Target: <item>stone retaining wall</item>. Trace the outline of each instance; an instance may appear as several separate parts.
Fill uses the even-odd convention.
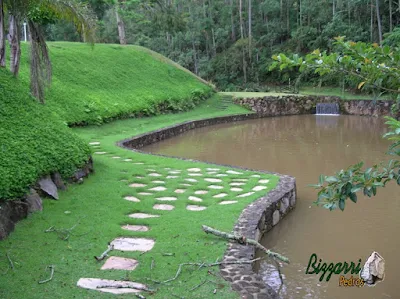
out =
[[[296,188],[295,179],[292,177],[269,172],[264,172],[274,174],[280,177],[279,183],[275,189],[270,191],[266,196],[259,199],[252,203],[243,210],[234,228],[234,233],[240,234],[246,237],[260,241],[264,233],[271,229],[291,210],[295,207],[296,201]],[[167,127],[120,141],[118,145],[124,148],[138,152],[147,153],[138,149],[148,145],[175,136],[192,129],[218,124],[245,120],[259,118],[264,116],[255,113],[229,116],[194,121],[190,121]],[[257,274],[254,270],[254,265],[248,264],[243,265],[235,264],[230,265],[221,265],[221,274],[225,280],[229,281],[233,289],[241,294],[243,298],[275,299],[279,297],[277,293],[268,285],[264,282],[261,275]],[[256,250],[253,246],[245,246],[235,243],[229,243],[229,244],[222,261],[237,261],[238,259],[251,260],[255,258]],[[208,162],[200,161],[178,157],[174,157],[182,160],[186,160],[206,163]],[[228,165],[221,165],[244,170],[248,169],[235,167]]]
[[[297,115],[300,114],[316,114],[316,103],[338,103],[340,107],[340,113],[344,114],[370,116],[389,116],[398,117],[398,114],[394,115],[391,111],[391,107],[396,101],[384,101],[380,100],[376,101],[368,100],[344,100],[339,97],[333,96],[317,96],[285,95],[283,96],[268,96],[261,98],[238,98],[234,100],[234,102],[251,110],[264,117],[269,116]]]
[[[0,240],[6,238],[14,229],[17,222],[27,217],[31,213],[42,209],[42,197],[50,197],[54,199],[58,199],[58,194],[57,190],[64,190],[66,187],[59,173],[55,172],[50,175],[41,178],[37,182],[24,197],[18,200],[12,200],[0,202]],[[67,180],[70,183],[81,183],[84,177],[87,177],[93,170],[93,162],[91,156],[85,166],[75,172],[74,175]]]

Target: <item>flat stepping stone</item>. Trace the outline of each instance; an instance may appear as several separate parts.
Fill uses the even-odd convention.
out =
[[[173,192],[180,194],[182,194],[186,192],[186,190],[184,189],[177,189]]]
[[[221,193],[216,195],[212,196],[215,198],[222,198],[227,196],[229,194],[224,193]]]
[[[217,177],[225,177],[229,175],[226,174],[216,174]]]
[[[211,172],[206,172],[210,175],[213,175],[217,173],[218,172],[213,171]]]
[[[217,183],[218,182],[222,182],[222,180],[221,179],[209,178],[205,178],[204,180],[208,182]]]
[[[237,197],[242,198],[243,197],[247,197],[252,195],[256,192],[247,192],[249,193],[245,193],[237,196]]]
[[[200,173],[188,173],[189,176],[202,176],[202,174]]]
[[[165,210],[169,211],[174,209],[175,207],[171,205],[165,204],[155,204],[153,207],[153,209],[158,210]]]
[[[231,188],[230,190],[235,192],[239,192],[244,190],[241,188],[233,187],[235,188]]]
[[[193,185],[190,184],[183,183],[179,185],[184,186],[189,187]]]
[[[191,169],[187,169],[187,171],[192,172],[199,172],[202,170],[199,168],[189,168]]]
[[[114,156],[114,157],[111,158],[113,159],[118,159],[122,158],[118,156]]]
[[[227,170],[229,171],[226,171],[226,173],[231,174],[237,174],[238,175],[243,174],[243,173],[231,170]]]
[[[169,171],[170,174],[179,174],[182,172],[179,170],[175,170],[173,171]]]
[[[100,142],[90,142],[89,145],[100,145]]]
[[[198,182],[198,180],[190,178],[187,178],[183,180],[186,180],[184,181],[194,182]]]
[[[237,203],[239,201],[223,201],[218,204],[222,205],[228,205]]]
[[[142,162],[136,162],[132,164],[139,165],[144,165],[144,163]]]
[[[209,185],[208,188],[213,189],[223,189],[224,187],[223,186],[215,185]]]
[[[156,173],[150,173],[149,176],[156,177],[160,177],[163,175]]]
[[[150,229],[146,226],[142,225],[127,225],[120,227],[125,230],[140,232],[146,232]]]
[[[146,184],[138,183],[133,183],[128,186],[134,188],[146,187],[147,185]]]
[[[137,260],[133,259],[118,257],[114,256],[110,256],[105,263],[101,268],[103,270],[107,270],[111,269],[118,270],[127,270],[131,271],[135,269],[138,265],[139,263]]]
[[[153,195],[153,193],[143,192],[138,193],[139,195],[148,196],[149,195]]]
[[[185,208],[188,210],[193,211],[201,211],[206,209],[208,207],[203,206],[193,205],[189,205]]]
[[[177,176],[168,176],[165,178],[170,179],[174,179],[179,177]]]
[[[262,176],[258,175],[251,175],[251,177],[260,178]]]
[[[163,181],[152,181],[153,183],[158,184],[165,184],[165,182]]]
[[[218,171],[221,169],[215,168],[205,168],[209,171]]]
[[[120,281],[103,279],[91,278],[80,278],[78,282],[77,281],[77,286],[82,288],[100,291],[101,292],[116,294],[139,293],[143,289],[147,289],[147,286],[140,283],[133,282],[127,281]]]
[[[119,181],[124,182],[128,182],[128,180],[126,179],[122,179]]]
[[[94,152],[94,154],[101,155],[103,155],[107,153],[108,152]]]
[[[134,214],[130,214],[129,217],[132,218],[142,219],[149,218],[156,218],[160,217],[159,215],[155,215],[143,213],[132,213]]]
[[[259,191],[267,189],[267,187],[265,186],[257,186],[252,189],[254,191]]]
[[[132,202],[139,202],[141,201],[137,198],[133,196],[128,196],[124,197],[124,199]]]
[[[241,186],[246,184],[244,183],[238,182],[234,182],[229,184],[232,186]]]
[[[137,176],[135,177],[138,179],[143,179],[145,177]]]
[[[266,184],[270,181],[267,179],[261,179],[263,180],[259,180],[259,183],[264,184]]]
[[[199,190],[195,191],[196,196],[197,195],[201,195],[206,194],[210,191],[204,190]]]
[[[175,197],[160,197],[155,199],[158,199],[156,200],[163,201],[175,201],[178,199]]]
[[[204,201],[202,199],[194,196],[190,196],[187,198],[191,201],[200,202]]]
[[[234,178],[233,177],[232,181],[241,182],[247,182],[248,180],[248,179]]]
[[[153,191],[163,191],[167,190],[167,188],[162,186],[157,186],[159,187],[154,187],[148,190]]]
[[[154,169],[147,169],[147,171],[153,172],[157,171]]]
[[[130,162],[134,160],[130,159],[125,159],[122,161],[126,162]]]
[[[154,247],[155,241],[151,239],[139,238],[129,238],[121,237],[113,240],[110,245],[114,246],[114,250],[127,251],[138,251],[145,252],[149,251]]]

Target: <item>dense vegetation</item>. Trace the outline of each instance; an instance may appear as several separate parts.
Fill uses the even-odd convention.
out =
[[[117,1],[101,0],[86,0],[96,12],[98,19],[98,29],[97,38],[100,42],[113,43],[117,42],[142,45],[165,55],[206,79],[215,82],[220,89],[229,90],[265,90],[264,84],[268,81],[288,82],[297,78],[298,72],[281,72],[268,70],[272,55],[278,52],[294,52],[302,54],[314,49],[331,50],[333,37],[345,35],[349,40],[380,43],[384,38],[386,43],[392,45],[398,42],[400,34],[398,26],[400,19],[400,6],[398,1],[366,0],[240,0],[204,0],[200,1],[168,0],[121,0]],[[57,23],[47,27],[47,38],[54,40],[80,40],[72,25]],[[326,77],[325,82],[335,85],[343,83],[342,77]],[[303,79],[311,80],[315,77],[311,75]]]
[[[71,175],[76,168],[83,165],[88,159],[90,152],[88,146],[69,129],[50,108],[39,104],[30,96],[26,87],[18,81],[7,71],[0,69],[0,138],[1,146],[0,181],[0,200],[11,199],[21,196],[28,191],[28,187],[41,176],[57,170],[65,177]]]
[[[201,100],[208,97],[212,91],[211,87],[206,85],[193,75],[178,68],[166,58],[141,47],[97,44],[92,48],[85,44],[75,43],[55,42],[49,44],[50,55],[54,61],[53,66],[53,83],[47,94],[46,104],[50,110],[56,113],[69,124],[99,124],[110,119],[142,115],[146,116],[159,114],[163,112],[174,112],[186,110],[192,108]],[[29,68],[27,50],[28,45],[22,44],[21,81],[28,84],[29,78]]]

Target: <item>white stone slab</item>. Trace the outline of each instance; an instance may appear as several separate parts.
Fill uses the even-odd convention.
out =
[[[107,153],[108,152],[94,152],[94,154],[101,155],[103,155]]]
[[[204,190],[199,190],[195,191],[195,194],[198,195],[203,195],[208,193],[210,191]]]
[[[243,191],[243,189],[241,188],[234,187],[230,189],[231,191],[238,192]]]
[[[167,188],[162,186],[156,186],[158,187],[154,187],[148,190],[152,191],[163,191],[167,190]]]
[[[228,205],[237,203],[239,201],[223,201],[218,204],[222,205]]]
[[[103,270],[111,270],[109,269],[118,270],[126,270],[130,271],[134,270],[137,266],[139,264],[137,260],[133,259],[125,258],[114,256],[110,256],[101,268]]]
[[[147,289],[146,285],[134,282],[126,281],[119,281],[102,279],[92,278],[82,278],[77,282],[77,286],[82,288],[94,290],[107,293],[118,294],[137,293],[141,292],[140,289]],[[116,288],[111,288],[110,286],[116,286]],[[102,286],[107,286],[107,288],[102,288]],[[117,288],[119,286],[124,286],[121,288]],[[134,289],[135,286],[139,289]]]
[[[193,182],[199,182],[195,179],[189,178],[187,178],[183,180],[186,180],[184,181]]]
[[[127,251],[138,251],[145,252],[149,251],[154,247],[155,241],[151,239],[139,238],[129,238],[121,237],[113,240],[110,245],[114,245],[114,250]]]
[[[146,184],[138,183],[133,183],[128,186],[134,188],[146,187]]]
[[[89,145],[100,145],[100,142],[90,142]]]
[[[223,186],[215,185],[209,185],[208,188],[213,189],[223,189],[224,187]]]
[[[165,178],[170,179],[174,179],[179,177],[177,176],[168,176]]]
[[[173,192],[180,194],[182,194],[186,192],[186,190],[184,189],[177,189]]]
[[[245,185],[245,183],[239,182],[233,182],[229,184],[232,186],[241,186]]]
[[[258,183],[262,184],[266,184],[270,181],[267,179],[263,179],[258,181],[260,182]]]
[[[158,199],[156,200],[163,201],[175,201],[178,199],[175,197],[160,197],[155,199]]]
[[[137,198],[133,196],[128,196],[124,197],[124,199],[132,202],[139,202],[141,201]]]
[[[159,215],[155,215],[143,213],[132,213],[134,214],[130,214],[129,217],[132,218],[142,219],[149,218],[156,218],[160,217]]]
[[[267,189],[267,187],[265,186],[257,186],[252,189],[254,191],[259,191]]]
[[[188,172],[199,172],[202,170],[199,168],[191,168],[186,170],[190,171]]]
[[[206,207],[204,206],[193,205],[189,205],[185,208],[188,210],[193,211],[201,211],[206,209]]]
[[[229,194],[224,193],[221,193],[216,195],[212,196],[215,198],[222,198],[227,196]]]
[[[156,177],[160,177],[163,175],[156,173],[150,173],[149,176]]]
[[[169,211],[174,209],[175,207],[171,205],[165,204],[155,204],[153,207],[153,209],[158,210],[164,210]]]
[[[127,225],[120,227],[125,230],[134,231],[142,232],[146,232],[150,229],[146,226],[142,225]]]
[[[243,174],[243,173],[231,170],[227,170],[226,173],[231,174],[237,174],[238,175]]]
[[[217,183],[218,182],[222,182],[222,180],[221,179],[211,178],[205,178],[204,180],[208,182]]]
[[[256,192],[247,192],[249,193],[245,193],[237,196],[237,197],[242,198],[242,197],[246,197],[250,196]]]
[[[203,200],[200,198],[193,196],[189,196],[188,199],[192,201],[198,202],[202,202]]]

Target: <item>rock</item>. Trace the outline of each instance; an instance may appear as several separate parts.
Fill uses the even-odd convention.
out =
[[[9,234],[9,233],[13,231],[15,226],[15,223],[22,219],[26,218],[28,214],[28,204],[24,202],[18,201],[6,201],[1,203],[0,204],[0,240],[6,238]]]
[[[373,252],[369,258],[367,260],[363,268],[360,273],[361,278],[363,278],[366,284],[370,286],[374,286],[377,282],[379,282],[383,280],[385,275],[385,262],[382,256],[377,252]]]
[[[28,213],[32,213],[36,211],[42,211],[43,207],[42,206],[42,200],[36,191],[37,190],[35,190],[31,188],[30,191],[30,192],[26,197],[25,201],[28,205]]]
[[[38,182],[41,190],[45,192],[48,195],[55,199],[56,199],[60,198],[58,196],[57,187],[51,179],[50,176],[47,176],[43,178]]]
[[[277,225],[280,219],[280,214],[279,210],[276,210],[273,214],[273,226]]]
[[[60,174],[61,173],[56,172],[51,174],[51,178],[54,183],[57,187],[57,188],[61,190],[65,190],[66,188],[65,184],[64,183]]]

